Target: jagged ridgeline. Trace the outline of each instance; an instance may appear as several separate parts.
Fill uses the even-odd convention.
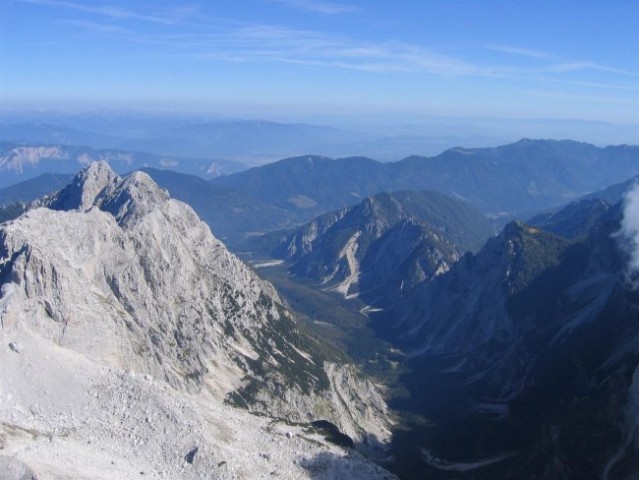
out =
[[[68,186],[0,229],[2,295],[2,328],[5,335],[25,329],[55,344],[116,367],[146,373],[170,383],[173,387],[292,421],[329,420],[358,443],[385,442],[388,434],[385,404],[371,383],[365,380],[343,358],[303,330],[272,287],[226,249],[188,205],[172,199],[144,173],[138,171],[122,179],[105,162],[94,163],[78,174]]]
[[[431,282],[423,282],[395,310],[378,314],[386,332],[409,356],[412,370],[404,378],[412,396],[392,406],[417,410],[438,423],[414,437],[397,435],[395,451],[408,451],[421,443],[424,449],[410,458],[423,460],[423,469],[435,478],[452,478],[441,472],[464,472],[453,478],[584,479],[635,479],[639,465],[637,450],[637,380],[639,376],[639,299],[636,286],[628,281],[628,251],[637,245],[622,234],[622,226],[631,212],[620,203],[613,206],[586,200],[569,205],[553,215],[540,218],[564,237],[521,222],[511,222],[475,255],[467,254],[450,271]],[[408,463],[402,478],[421,478]]]
[[[467,251],[477,251],[494,232],[493,226],[486,216],[466,202],[441,193],[430,191],[416,192],[406,191],[378,194],[367,198],[357,205],[321,215],[311,222],[290,232],[273,232],[253,239],[255,247],[290,263],[290,273],[319,282],[326,288],[335,290],[348,298],[358,297],[366,303],[384,308],[406,297],[415,285],[444,273]]]

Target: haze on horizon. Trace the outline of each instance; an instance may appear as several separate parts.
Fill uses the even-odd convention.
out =
[[[418,123],[426,119],[455,119],[459,125],[466,119],[566,120],[617,124],[639,135],[639,7],[632,1],[603,2],[415,1],[392,2],[380,1],[253,0],[204,2],[95,0],[4,0],[0,5],[0,111],[51,110],[70,112],[117,110],[152,112],[175,112],[231,118],[253,118],[338,124],[357,123]]]

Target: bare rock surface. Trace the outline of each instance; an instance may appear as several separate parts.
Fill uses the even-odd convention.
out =
[[[331,445],[318,434],[304,428],[300,422],[328,419],[359,444],[384,446],[390,435],[385,404],[375,388],[351,366],[329,362],[316,340],[300,331],[295,320],[272,287],[229,252],[187,205],[169,198],[146,174],[137,172],[125,178],[118,177],[105,163],[91,164],[68,187],[0,229],[0,342],[0,454],[18,460],[42,478],[265,478],[272,474],[282,478],[383,478],[386,473],[353,451]],[[254,414],[231,407],[240,404]]]

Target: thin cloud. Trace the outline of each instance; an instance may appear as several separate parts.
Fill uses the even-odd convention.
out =
[[[441,54],[424,47],[397,41],[383,42],[358,42],[348,38],[311,31],[271,25],[251,25],[237,28],[221,28],[215,33],[186,35],[174,40],[193,46],[197,43],[204,51],[200,52],[203,58],[216,59],[231,59],[235,61],[268,60],[303,65],[358,70],[381,73],[404,72],[419,72],[436,75],[455,76],[518,77],[537,75],[558,75],[581,71],[595,71],[627,76],[637,76],[639,74],[590,62],[567,62],[528,67],[501,65],[484,65],[453,56]],[[544,52],[537,53],[550,59],[551,55]]]
[[[485,48],[495,51],[502,52],[524,57],[542,60],[554,61],[555,63],[542,67],[526,69],[521,69],[522,73],[526,71],[536,73],[567,73],[586,70],[597,71],[629,76],[639,76],[639,73],[602,65],[594,62],[582,61],[572,61],[562,62],[557,56],[550,53],[534,49],[511,46],[495,45],[488,45]],[[510,69],[511,73],[517,71],[517,69]],[[509,69],[505,67],[504,71],[507,72]]]
[[[621,230],[615,234],[621,248],[625,250],[628,256],[628,260],[626,276],[634,289],[639,288],[639,184],[635,183],[633,187],[627,192],[624,199],[623,212],[623,217],[621,221]]]
[[[592,62],[567,62],[569,63],[564,63],[547,66],[544,70],[548,72],[561,73],[568,73],[578,71],[588,70],[604,72],[627,76],[639,77],[639,73],[616,68],[603,65]]]
[[[359,11],[359,7],[353,5],[341,3],[310,0],[269,0],[271,1],[287,5],[294,8],[301,9],[321,14],[332,15],[348,13]]]
[[[69,19],[67,20],[62,20],[58,23],[64,26],[69,27],[77,28],[87,30],[92,32],[114,34],[126,34],[130,33],[130,31],[122,27],[115,25],[107,24],[98,22],[94,22],[82,20],[73,20]]]
[[[79,3],[63,0],[17,0],[21,2],[32,4],[79,11],[110,18],[116,20],[134,20],[169,25],[176,25],[182,22],[185,18],[197,12],[197,6],[186,6],[165,10],[157,10],[145,12],[140,12],[107,4],[85,3]]]
[[[485,48],[495,51],[512,54],[514,55],[540,59],[548,59],[553,56],[549,53],[533,49],[510,46],[494,45],[489,45]]]
[[[535,97],[547,99],[549,100],[578,102],[591,103],[596,103],[618,105],[627,105],[627,100],[623,98],[607,96],[591,95],[585,95],[546,90],[531,90],[524,92],[524,94]]]
[[[226,59],[231,58],[236,61],[268,60],[301,65],[347,69],[381,73],[400,72],[425,72],[444,75],[460,75],[477,73],[477,67],[456,58],[432,52],[427,49],[400,42],[361,43],[342,38],[323,35],[316,32],[269,26],[252,26],[231,31],[214,36],[208,35],[209,49],[201,54],[203,58],[216,59]],[[189,39],[181,38],[191,45],[199,36],[193,34]]]
[[[639,85],[635,83],[622,85],[620,84],[606,83],[583,81],[567,81],[558,79],[549,80],[550,82],[558,84],[580,86],[584,87],[608,90],[614,90],[635,92],[639,92]]]
[[[126,41],[166,47],[171,51],[180,50],[190,56],[221,61],[267,61],[330,68],[348,69],[379,73],[410,72],[444,76],[527,77],[534,75],[550,78],[577,72],[601,72],[610,74],[637,77],[638,73],[586,61],[559,62],[549,53],[527,48],[499,45],[485,47],[512,54],[545,60],[544,64],[533,66],[491,65],[476,61],[469,61],[459,56],[441,54],[423,46],[398,41],[364,42],[341,36],[274,25],[264,25],[208,16],[200,14],[196,5],[159,9],[153,4],[132,3],[133,7],[121,7],[101,2],[85,3],[69,0],[17,0],[26,3],[80,11],[108,18],[111,22],[105,26],[86,20],[69,20],[68,24],[77,28],[118,36]],[[302,8],[329,13],[345,12],[351,6],[341,3],[305,0],[271,0]],[[172,28],[163,32],[149,33],[135,28],[135,23],[127,20],[160,24]],[[581,78],[585,83],[589,78]]]

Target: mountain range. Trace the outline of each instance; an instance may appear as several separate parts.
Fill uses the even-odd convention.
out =
[[[160,156],[147,153],[135,152],[118,149],[95,149],[74,145],[65,145],[60,143],[50,144],[23,145],[18,143],[0,142],[0,187],[5,187],[46,173],[63,174],[74,174],[81,168],[95,161],[107,161],[118,173],[125,173],[146,167],[153,167],[159,169],[170,169],[198,175],[204,178],[211,178],[224,173],[229,173],[246,168],[238,162],[189,159],[177,157]]]
[[[367,198],[357,205],[319,216],[311,222],[288,233],[276,232],[255,239],[256,248],[266,247],[270,256],[287,261],[292,274],[314,280],[324,288],[337,291],[347,298],[358,297],[368,304],[377,307],[386,306],[402,298],[417,284],[446,272],[465,252],[478,250],[494,232],[491,222],[480,212],[465,202],[440,193],[428,192],[381,193]]]
[[[65,175],[44,175],[2,190],[0,197],[12,202],[0,212],[13,220],[0,225],[1,334],[5,347],[0,364],[0,469],[8,465],[21,475],[94,475],[86,465],[100,465],[116,479],[147,471],[159,478],[196,478],[209,471],[219,478],[259,478],[270,465],[284,478],[382,478],[389,473],[334,443],[364,452],[406,479],[633,479],[639,470],[639,348],[637,276],[638,147],[599,147],[573,142],[526,140],[488,149],[452,149],[436,157],[412,157],[387,165],[362,157],[335,160],[312,156],[294,158],[211,180],[150,167],[121,177],[103,162],[93,162],[60,190]],[[220,236],[236,247],[286,262],[277,272],[291,302],[225,248]],[[335,344],[354,347],[360,367],[377,374],[375,384]],[[47,195],[34,202],[22,195],[29,190]],[[358,336],[343,343],[331,340],[346,335]],[[65,381],[71,397],[53,383]],[[186,432],[181,425],[204,425]],[[332,318],[349,309],[347,319]],[[528,220],[505,221],[514,215]]]
[[[24,472],[42,477],[93,476],[91,468],[112,462],[107,478],[129,478],[141,470],[157,478],[198,478],[213,471],[217,478],[261,478],[263,468],[274,468],[287,478],[303,478],[323,471],[327,479],[353,468],[359,478],[381,477],[384,472],[357,455],[349,461],[322,440],[322,429],[353,446],[379,456],[390,435],[385,403],[371,382],[365,379],[343,356],[305,331],[271,286],[227,250],[188,205],[172,199],[143,171],[121,178],[104,162],[95,162],[81,172],[62,190],[37,202],[22,216],[0,226],[1,335],[3,342],[0,383],[3,400],[0,406],[1,466]],[[269,425],[228,407],[231,405],[273,418]],[[245,448],[236,436],[255,435]],[[284,449],[282,441],[301,436]]]
[[[275,159],[311,151],[342,151],[343,146],[376,138],[371,135],[333,127],[299,123],[287,123],[259,120],[211,120],[192,118],[134,118],[111,120],[89,116],[85,118],[54,118],[37,121],[29,120],[0,122],[0,141],[10,141],[32,146],[39,145],[59,145],[63,146],[84,145],[97,149],[110,149],[144,151],[158,156],[209,159],[209,163],[226,164],[230,165],[238,162],[253,165],[265,163]]]
[[[624,224],[637,222],[627,205],[621,203],[605,208],[585,209],[592,217],[584,222],[584,210],[571,205],[557,215],[568,228],[568,238],[519,222],[511,222],[476,254],[467,254],[445,274],[416,286],[405,301],[396,304],[392,310],[370,314],[381,333],[405,353],[409,370],[403,377],[411,396],[391,403],[395,408],[421,413],[437,425],[432,428],[417,427],[409,434],[395,435],[395,451],[413,450],[410,462],[421,461],[420,475],[411,474],[408,462],[400,474],[407,478],[420,478],[428,473],[433,478],[459,478],[555,478],[560,479],[633,478],[639,470],[639,456],[636,449],[638,416],[636,398],[639,363],[639,296],[630,275],[636,240],[626,236]],[[575,236],[574,224],[582,225]]]
[[[327,115],[308,115],[306,122],[275,121],[190,115],[134,114],[127,112],[64,114],[51,111],[15,112],[5,109],[0,115],[0,140],[31,145],[82,145],[96,149],[117,149],[143,151],[162,156],[209,159],[213,161],[234,160],[253,166],[271,162],[277,159],[311,153],[337,158],[361,155],[384,161],[394,161],[417,153],[430,156],[458,146],[489,147],[512,142],[526,135],[536,138],[571,139],[602,145],[637,143],[639,139],[636,125],[611,124],[604,122],[550,119],[510,119],[419,116],[371,120],[370,115],[331,116]]]
[[[618,146],[602,148],[572,141],[524,140],[500,147],[472,149],[454,148],[434,157],[410,157],[394,163],[380,163],[364,157],[356,157],[334,160],[324,157],[309,156],[293,158],[214,179],[214,183],[243,191],[254,198],[286,210],[293,214],[311,219],[318,214],[357,203],[367,196],[385,191],[416,190],[435,190],[467,201],[486,214],[505,218],[524,215],[528,212],[545,210],[571,201],[589,193],[626,180],[639,172],[639,146]]]
[[[121,173],[154,165],[148,172],[176,197],[192,202],[199,215],[207,221],[214,232],[235,248],[244,249],[248,238],[256,234],[303,224],[324,213],[357,204],[367,197],[382,192],[434,190],[466,201],[484,213],[504,224],[510,218],[528,218],[534,213],[547,211],[591,193],[627,180],[630,176],[639,174],[639,147],[623,146],[601,148],[571,141],[523,140],[514,144],[494,148],[449,150],[435,157],[410,157],[396,163],[382,163],[363,157],[356,157],[333,160],[325,157],[307,156],[294,158],[212,179],[212,189],[193,177],[167,173],[159,157],[142,156],[132,164],[137,154],[115,152],[112,161]],[[40,147],[55,152],[46,154],[33,147],[28,147],[30,154],[39,161],[28,174],[33,177],[39,172],[61,172],[78,166],[78,159],[111,158],[108,152],[90,152],[78,147]],[[8,171],[3,177],[7,184],[27,176]],[[12,162],[5,155],[5,167],[15,164],[29,168],[29,161]],[[56,155],[76,160],[55,161]],[[13,147],[9,151],[21,151],[27,147]],[[184,165],[199,165],[185,161]]]
[[[374,330],[392,346],[389,353],[370,353],[370,362],[376,370],[382,360],[399,372],[401,389],[388,400],[406,424],[393,432],[393,469],[406,479],[498,478],[629,479],[639,471],[639,454],[637,450],[637,372],[639,368],[639,302],[632,268],[637,242],[625,232],[636,232],[636,211],[629,206],[639,195],[634,177],[528,220],[509,222],[497,236],[491,236],[491,222],[463,201],[430,192],[399,192],[374,195],[355,206],[324,214],[298,229],[266,235],[255,240],[254,249],[285,261],[292,279],[311,279],[311,286],[346,297],[357,310],[364,304]],[[417,235],[420,224],[424,231],[436,232],[438,238]],[[431,261],[434,252],[447,267],[440,269]],[[361,340],[372,346],[367,333],[362,331]],[[318,307],[309,293],[309,310]],[[296,292],[295,303],[305,302],[302,294]],[[416,237],[426,244],[414,250]],[[302,280],[298,289],[309,288]],[[418,276],[415,264],[423,268]]]

